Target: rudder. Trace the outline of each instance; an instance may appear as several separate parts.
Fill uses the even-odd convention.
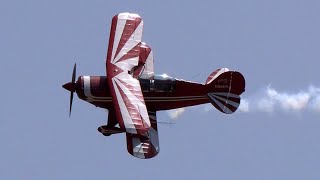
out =
[[[208,91],[207,95],[212,105],[218,109],[220,111],[227,114],[231,114],[237,110],[240,104],[240,100],[241,100],[240,96],[245,90],[245,80],[242,74],[236,71],[230,71],[230,70],[226,68],[222,68],[213,72],[208,78],[206,82],[207,89]]]

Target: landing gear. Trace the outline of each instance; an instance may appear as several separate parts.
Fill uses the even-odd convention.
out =
[[[117,127],[112,127],[105,125],[104,126],[100,126],[97,130],[105,136],[109,136],[113,134],[123,133],[124,131]]]

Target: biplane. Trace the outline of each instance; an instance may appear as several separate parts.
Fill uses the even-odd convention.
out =
[[[143,21],[139,15],[126,12],[117,15],[113,17],[112,21],[106,60],[106,76],[79,76],[76,81],[76,63],[74,66],[72,76],[72,81],[63,85],[63,88],[71,92],[69,115],[70,116],[72,107],[73,93],[76,92],[79,98],[98,107],[103,108],[108,110],[108,119],[107,124],[99,127],[98,131],[106,136],[119,133],[126,133],[127,149],[130,154],[136,157],[144,159],[155,157],[159,152],[159,143],[156,111],[167,110],[210,103],[216,108],[223,113],[230,114],[236,111],[240,104],[240,96],[245,90],[245,80],[241,73],[224,68],[217,69],[209,76],[204,84],[173,78],[165,74],[159,75],[154,75],[154,65],[153,52],[149,46],[142,41]]]

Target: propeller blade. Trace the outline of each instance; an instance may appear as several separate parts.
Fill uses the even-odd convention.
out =
[[[73,92],[71,92],[70,95],[70,102],[69,113],[69,117],[71,117],[72,106],[73,100]]]
[[[75,91],[75,87],[76,71],[76,62],[74,65],[72,76],[72,83],[71,81],[70,85],[71,83],[70,88],[68,88],[68,85],[65,86],[66,89],[71,89],[70,90],[70,100],[69,113],[69,117],[71,116],[72,108],[73,99],[73,95]]]
[[[72,83],[75,83],[76,73],[76,62],[74,65],[72,76]]]

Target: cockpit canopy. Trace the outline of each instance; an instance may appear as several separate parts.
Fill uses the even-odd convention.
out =
[[[175,81],[175,79],[165,74],[161,74],[163,75],[154,75],[154,80],[168,80]]]
[[[143,79],[141,78],[139,79],[141,87],[143,92],[174,92],[176,88],[176,84],[175,79],[165,74],[161,75],[155,75],[153,79]]]

